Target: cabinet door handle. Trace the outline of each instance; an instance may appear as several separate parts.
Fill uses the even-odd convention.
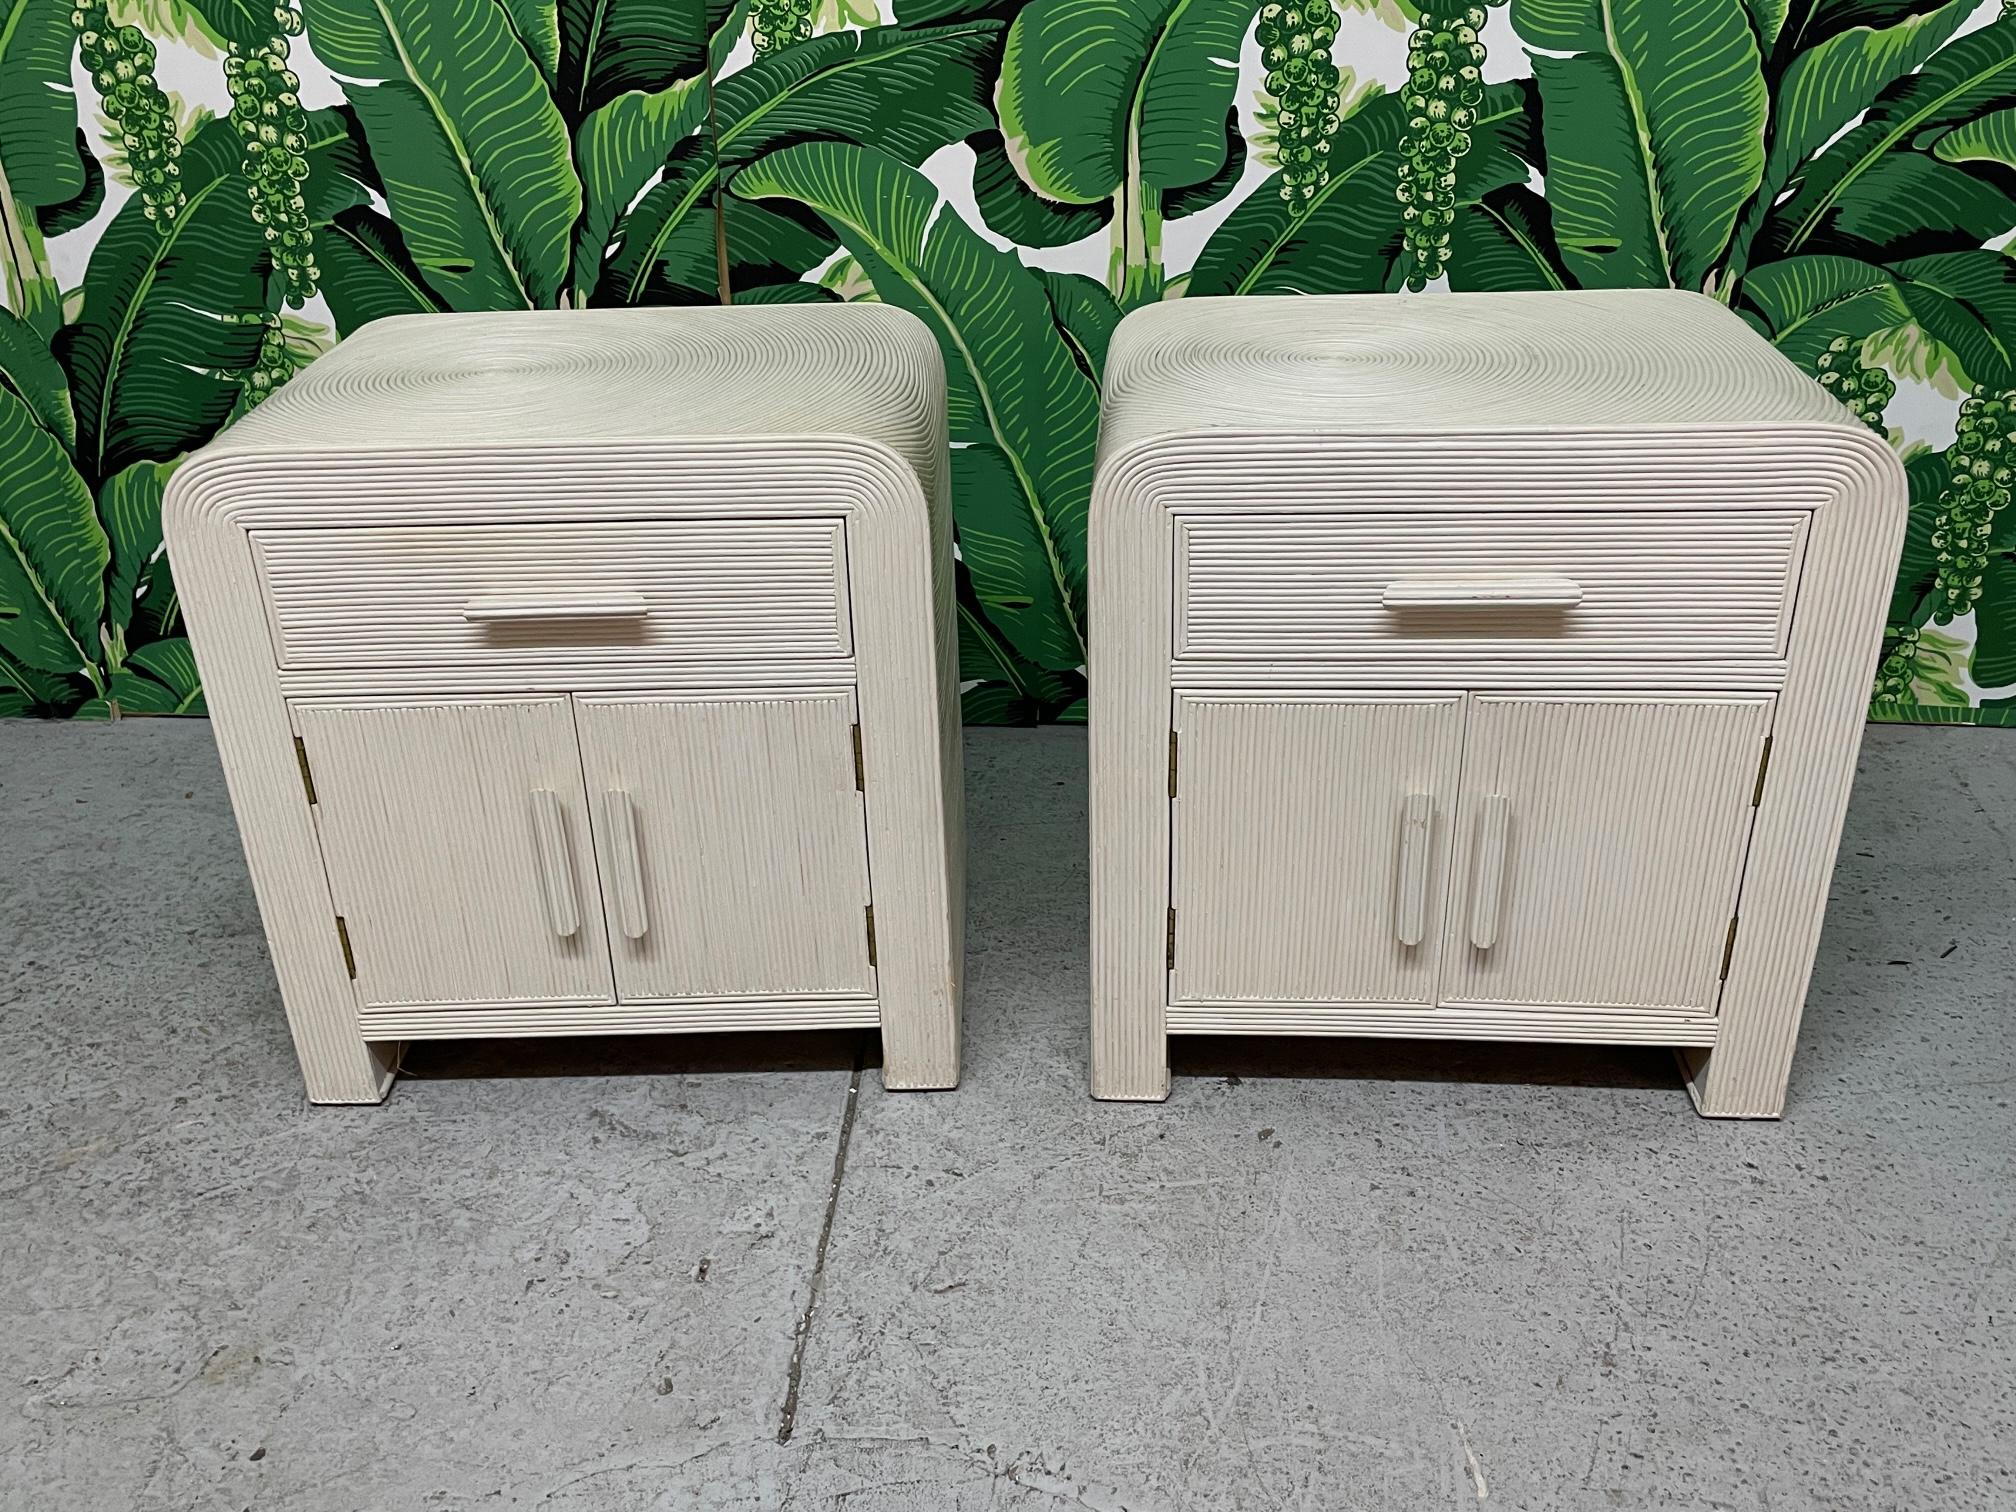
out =
[[[1505,862],[1509,801],[1503,794],[1493,794],[1482,798],[1479,818],[1470,929],[1471,944],[1479,949],[1489,949],[1496,944],[1499,933]]]
[[[1430,846],[1433,811],[1432,795],[1412,792],[1404,798],[1401,830],[1398,897],[1395,926],[1398,942],[1410,947],[1420,944],[1425,935]]]
[[[634,940],[644,937],[648,927],[645,893],[634,808],[630,793],[611,788],[603,793],[605,829],[608,837],[619,928],[625,937]]]
[[[542,890],[548,919],[555,935],[563,939],[573,936],[580,928],[579,909],[567,844],[563,812],[558,794],[551,789],[534,789],[531,794],[533,828]]]
[[[1404,578],[1387,584],[1382,595],[1383,606],[1390,609],[1572,608],[1582,602],[1582,588],[1574,579],[1558,574],[1496,574],[1465,576],[1425,576]]]
[[[476,596],[466,601],[463,612],[466,621],[481,623],[544,620],[645,618],[649,607],[642,594],[628,591],[604,591],[567,594],[544,592],[502,593]]]

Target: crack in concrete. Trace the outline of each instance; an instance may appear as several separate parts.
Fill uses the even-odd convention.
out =
[[[813,1319],[822,1293],[824,1273],[837,1204],[845,1172],[846,1160],[857,1110],[865,1060],[865,1043],[857,1043],[851,1077],[839,1130],[826,1205],[818,1240],[805,1305],[798,1321],[787,1379],[787,1388],[775,1441],[781,1445],[789,1444],[795,1431],[805,1355]]]

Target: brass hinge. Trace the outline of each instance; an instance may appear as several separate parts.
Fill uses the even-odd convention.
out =
[[[297,735],[293,738],[293,743],[300,775],[307,801],[311,806],[317,804],[317,797],[311,769],[303,738]]]
[[[865,919],[866,939],[869,965],[874,969],[878,964],[876,935],[873,904],[865,906]]]
[[[1167,910],[1165,960],[1167,970],[1174,971],[1176,963],[1176,939],[1177,917],[1176,910],[1172,907]]]
[[[1727,929],[1718,980],[1725,982],[1730,970],[1740,917],[1732,916]]]
[[[1773,737],[1767,735],[1764,740],[1762,752],[1753,790],[1752,808],[1760,806],[1772,751]]]
[[[851,740],[857,791],[865,791],[865,770],[863,754],[861,729],[858,723],[852,726]]]
[[[336,916],[335,923],[348,977],[354,981],[357,975],[356,964],[346,922],[342,916]]]
[[[1169,738],[1168,795],[1173,800],[1178,793],[1179,738],[1177,732],[1171,730]]]

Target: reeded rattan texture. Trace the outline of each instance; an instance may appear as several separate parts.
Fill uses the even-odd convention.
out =
[[[1781,1112],[1905,515],[1905,478],[1892,450],[1719,304],[1679,291],[1175,301],[1128,316],[1112,343],[1091,522],[1092,1088],[1102,1098],[1166,1097],[1168,1034],[1250,1032],[1673,1044],[1704,1114],[1761,1117]]]
[[[376,1101],[406,1037],[880,1024],[890,1087],[952,1086],[958,1073],[963,844],[944,369],[927,327],[892,307],[862,306],[447,315],[386,320],[354,335],[177,471],[164,522],[278,979],[312,1099]],[[437,876],[395,817],[414,786],[371,768],[373,749],[467,751],[482,780],[531,787],[472,799]],[[795,885],[854,884],[861,857],[846,853],[849,804],[860,809],[870,893],[798,932],[766,909]],[[381,958],[351,975],[334,918],[347,906],[379,911]],[[539,959],[511,960],[518,916],[577,929]],[[306,802],[295,741],[333,767],[315,804]],[[727,897],[709,891],[707,854],[741,867]],[[457,970],[493,989],[453,1001]],[[654,887],[663,912],[629,940]],[[782,802],[764,781],[811,781]],[[602,981],[655,984],[633,1001]],[[736,971],[773,986],[732,992]],[[624,788],[619,811],[594,785]],[[859,724],[857,791],[849,718]]]

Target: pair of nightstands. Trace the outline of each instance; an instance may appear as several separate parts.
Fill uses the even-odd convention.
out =
[[[1131,316],[1112,343],[1092,525],[1093,1091],[1104,1098],[1165,1097],[1168,1035],[1231,1032],[1654,1043],[1679,1047],[1703,1113],[1767,1117],[1780,1110],[1903,520],[1903,474],[1890,450],[1723,308],[1683,293],[1175,301]],[[435,1036],[865,1025],[882,1029],[888,1086],[952,1086],[958,1074],[960,837],[943,368],[927,328],[886,306],[448,317],[384,323],[345,343],[177,475],[168,531],[310,1095],[333,1102],[381,1097],[398,1040]]]

